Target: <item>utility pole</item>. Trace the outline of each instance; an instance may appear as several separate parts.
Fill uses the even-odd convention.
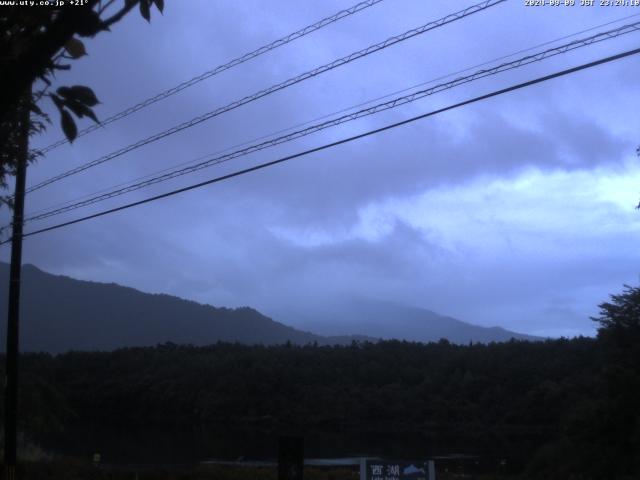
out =
[[[8,313],[6,342],[5,391],[5,420],[4,424],[5,432],[4,457],[7,476],[7,480],[15,480],[16,476],[17,450],[17,401],[19,341],[19,319],[23,226],[26,173],[28,158],[28,151],[30,116],[29,104],[31,93],[30,87],[19,109],[18,117],[19,121],[19,143],[17,152],[13,218],[12,229]]]

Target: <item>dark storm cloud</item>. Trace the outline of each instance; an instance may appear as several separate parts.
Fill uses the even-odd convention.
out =
[[[502,115],[486,108],[471,120],[461,141],[457,141],[448,121],[434,120],[406,127],[403,131],[383,133],[377,141],[370,141],[343,147],[339,152],[329,152],[280,168],[243,179],[246,194],[258,197],[267,197],[287,211],[283,216],[293,223],[313,223],[319,219],[352,224],[356,210],[370,202],[400,195],[410,195],[439,185],[454,184],[481,174],[511,175],[531,166],[548,167],[580,168],[616,161],[634,146],[628,141],[622,141],[596,124],[583,119],[560,113],[543,117],[538,122],[546,127],[542,132],[515,125]],[[326,188],[308,188],[309,184],[322,185]]]

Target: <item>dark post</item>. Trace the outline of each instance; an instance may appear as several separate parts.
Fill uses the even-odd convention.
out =
[[[304,440],[302,437],[288,436],[279,437],[278,460],[278,480],[303,480],[304,446]]]
[[[29,105],[31,90],[29,90],[28,95],[20,107],[20,143],[17,160],[12,231],[7,331],[5,378],[5,435],[4,456],[7,475],[7,480],[15,480],[17,457],[17,406],[19,319],[23,226],[24,204],[28,148],[30,114]]]

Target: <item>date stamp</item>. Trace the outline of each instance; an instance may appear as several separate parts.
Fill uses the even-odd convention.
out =
[[[597,6],[604,7],[640,7],[640,0],[524,0],[524,6],[529,7],[573,7],[577,6],[584,7],[593,7]]]

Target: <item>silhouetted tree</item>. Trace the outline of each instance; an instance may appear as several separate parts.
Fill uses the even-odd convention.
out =
[[[0,9],[0,100],[0,187],[7,188],[6,177],[15,173],[16,160],[20,142],[17,125],[22,108],[28,108],[32,113],[30,135],[43,131],[50,119],[37,105],[46,96],[53,102],[59,111],[62,130],[69,141],[73,141],[78,133],[74,117],[81,118],[86,117],[99,122],[92,108],[98,104],[98,99],[90,88],[82,85],[62,86],[51,92],[55,71],[71,69],[70,64],[65,62],[86,56],[86,50],[81,38],[92,37],[107,30],[137,6],[145,19],[149,22],[151,6],[155,5],[162,12],[165,0],[84,0],[83,5],[71,4],[70,0],[59,6],[5,6]],[[32,152],[27,160],[32,161],[37,157],[37,152]]]
[[[600,304],[600,315],[592,320],[599,322],[598,339],[604,355],[603,370],[603,378],[606,388],[600,399],[600,405],[591,428],[598,433],[598,441],[601,450],[602,468],[598,475],[631,475],[640,472],[640,400],[640,287],[632,287],[625,285],[622,293],[610,296],[610,301]]]
[[[600,324],[598,331],[598,338],[606,354],[607,366],[611,369],[623,370],[635,373],[639,371],[640,359],[640,287],[632,287],[625,285],[622,294],[612,295],[610,301],[599,305],[600,315],[592,319]]]

